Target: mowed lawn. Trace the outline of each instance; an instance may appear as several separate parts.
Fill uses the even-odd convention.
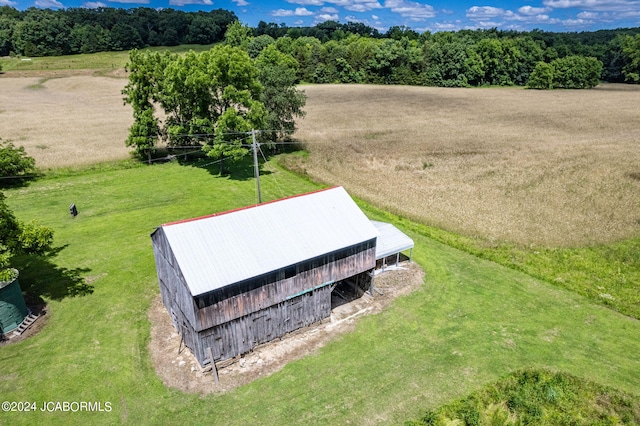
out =
[[[427,272],[423,288],[397,300],[386,312],[360,319],[355,331],[336,339],[314,355],[287,365],[282,371],[225,394],[190,395],[165,387],[156,375],[149,355],[150,324],[146,313],[158,289],[149,234],[162,223],[253,204],[257,196],[248,163],[230,177],[217,177],[216,171],[173,163],[117,170],[106,169],[37,181],[27,187],[6,191],[7,202],[21,220],[35,219],[54,228],[58,254],[46,262],[31,261],[20,277],[24,288],[40,282],[42,298],[48,302],[47,323],[39,334],[18,344],[0,347],[0,399],[7,401],[42,402],[110,402],[111,412],[72,413],[68,412],[0,412],[0,424],[343,424],[399,423],[419,416],[424,408],[432,408],[464,395],[513,370],[525,367],[550,367],[638,394],[640,383],[640,322],[594,304],[586,299],[491,262],[485,261],[434,241],[422,235],[420,226],[364,206],[371,217],[393,220],[415,240],[414,258]],[[265,165],[262,186],[267,200],[319,188],[269,163]],[[94,292],[74,297],[67,294],[78,274]],[[72,201],[77,205],[80,215],[71,220],[67,208]]]

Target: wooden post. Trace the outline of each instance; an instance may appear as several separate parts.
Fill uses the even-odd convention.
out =
[[[184,341],[183,333],[180,333],[180,340],[179,344],[178,353],[179,354],[181,353],[182,345]]]
[[[260,182],[259,168],[257,156],[257,144],[255,134],[255,129],[252,129],[252,139],[254,166],[254,172],[257,184],[258,200],[258,204],[262,203],[261,191]]]
[[[370,294],[373,298],[375,289],[374,285],[375,269],[368,273],[370,274],[369,275],[371,280],[370,283]]]
[[[216,365],[213,357],[211,347],[207,347],[207,353],[211,362],[212,370],[216,384],[219,384],[219,378]]]

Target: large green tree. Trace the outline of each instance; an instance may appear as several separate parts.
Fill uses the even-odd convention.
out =
[[[295,131],[295,122],[296,118],[305,116],[302,108],[306,102],[306,95],[295,87],[298,65],[297,61],[290,55],[278,51],[275,45],[271,44],[263,50],[257,58],[256,63],[259,71],[258,78],[264,89],[259,97],[266,110],[265,125],[266,131],[263,135],[270,141],[287,138]]]
[[[220,45],[200,54],[190,52],[183,56],[166,53],[162,54],[133,51],[130,56],[130,80],[123,92],[125,101],[133,106],[134,120],[127,143],[136,148],[137,153],[148,152],[153,149],[160,136],[170,145],[202,145],[205,152],[211,157],[239,159],[248,152],[240,135],[254,129],[261,129],[265,124],[267,113],[264,105],[259,98],[263,88],[258,79],[258,69],[246,52],[240,48],[227,45]],[[156,105],[163,111],[164,120],[160,121],[155,110]]]
[[[126,68],[129,74],[129,82],[122,91],[125,96],[124,101],[132,106],[134,122],[129,130],[129,134],[126,141],[126,145],[134,148],[136,154],[150,157],[161,134],[160,122],[155,113],[155,106],[159,101],[159,96],[164,78],[164,69],[174,57],[167,52],[161,53],[142,52],[137,50],[132,50],[129,54],[129,61]]]
[[[622,54],[626,64],[623,67],[622,72],[627,82],[640,83],[640,33],[634,37],[628,36],[625,37],[622,43]]]

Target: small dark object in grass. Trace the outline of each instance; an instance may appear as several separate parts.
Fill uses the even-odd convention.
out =
[[[631,172],[633,173],[629,173],[628,176],[633,179],[636,180],[640,181],[640,172]]]

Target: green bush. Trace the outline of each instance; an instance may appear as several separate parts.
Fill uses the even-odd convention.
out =
[[[555,88],[576,89],[593,88],[599,84],[603,65],[598,59],[592,57],[574,56],[568,56],[566,57],[557,59],[551,62],[554,69],[553,85]]]
[[[421,419],[407,422],[412,425],[445,425],[449,424],[472,425],[579,425],[584,424],[597,425],[640,424],[640,403],[636,396],[596,384],[568,374],[542,370],[530,369],[518,371],[489,386],[466,397],[436,409],[427,411]]]
[[[552,89],[553,85],[554,71],[554,67],[550,64],[543,62],[538,62],[530,76],[528,81],[526,87],[532,89]]]
[[[14,278],[15,274],[14,270],[9,267],[9,263],[13,255],[20,253],[40,255],[45,253],[51,249],[51,245],[53,241],[53,232],[51,229],[38,225],[34,223],[24,224],[17,219],[4,201],[5,197],[0,191],[0,281],[9,281]]]

